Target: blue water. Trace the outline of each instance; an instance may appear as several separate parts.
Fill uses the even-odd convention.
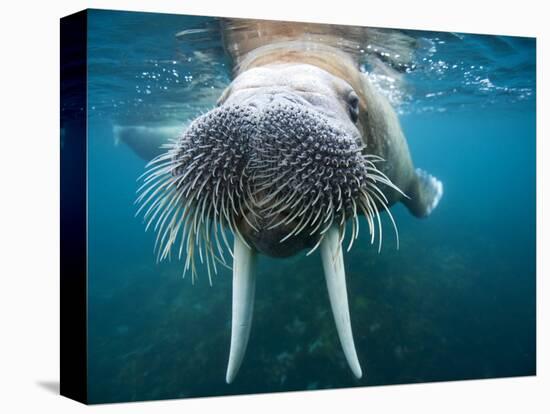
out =
[[[356,381],[346,364],[335,330],[318,253],[277,260],[260,257],[253,328],[244,363],[233,385],[224,383],[230,341],[231,273],[222,268],[210,286],[203,268],[193,286],[189,277],[182,279],[183,263],[177,261],[156,263],[153,251],[154,236],[135,215],[136,179],[143,171],[146,163],[113,137],[113,125],[180,125],[210,107],[230,78],[230,66],[223,54],[215,19],[184,16],[94,11],[89,19],[89,270],[88,339],[89,396],[91,403],[375,385],[532,375],[536,374],[535,285],[535,159],[536,137],[535,112],[535,39],[408,31],[419,43],[416,57],[397,90],[385,89],[388,79],[372,74],[396,107],[415,163],[444,182],[445,194],[438,208],[425,221],[414,218],[400,204],[392,208],[401,233],[399,251],[388,237],[380,254],[370,244],[365,230],[345,257],[352,324],[358,353],[365,375]],[[176,33],[198,27],[205,29],[191,41],[177,40]]]

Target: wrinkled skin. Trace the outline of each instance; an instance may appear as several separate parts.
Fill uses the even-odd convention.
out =
[[[218,105],[228,105],[237,103],[241,105],[249,104],[260,109],[265,106],[276,102],[285,103],[291,102],[313,110],[322,116],[346,130],[349,134],[359,136],[359,132],[355,124],[350,117],[350,101],[358,99],[357,94],[348,83],[317,67],[306,64],[276,64],[262,67],[253,68],[239,75],[224,92],[218,101]]]

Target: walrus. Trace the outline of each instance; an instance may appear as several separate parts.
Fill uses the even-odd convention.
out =
[[[153,227],[157,234],[155,246],[160,261],[174,254],[185,261],[184,270],[196,275],[195,256],[205,263],[209,278],[218,265],[227,265],[226,250],[233,256],[233,287],[231,339],[226,381],[233,382],[243,360],[251,328],[255,287],[255,260],[259,254],[284,258],[307,249],[309,254],[319,249],[333,315],[345,357],[356,378],[363,376],[354,343],[349,312],[343,255],[343,248],[350,249],[358,234],[361,221],[368,227],[371,243],[382,244],[381,214],[388,214],[398,240],[397,227],[389,208],[401,201],[415,217],[427,217],[438,204],[443,193],[443,184],[430,174],[415,168],[395,110],[361,69],[357,57],[341,44],[361,36],[364,40],[382,33],[372,29],[327,25],[248,20],[224,19],[221,23],[225,49],[233,63],[233,78],[212,109],[194,119],[178,137],[163,146],[162,152],[149,163],[138,192],[139,214],[143,214],[147,228]],[[389,34],[386,42],[401,41],[398,35]],[[226,230],[234,235],[232,249]]]

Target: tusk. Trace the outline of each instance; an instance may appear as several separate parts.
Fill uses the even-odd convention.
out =
[[[336,226],[332,226],[326,233],[321,244],[321,253],[323,266],[332,310],[335,321],[338,334],[346,359],[354,375],[358,378],[362,378],[362,371],[358,359],[354,343],[350,319],[347,295],[342,248],[339,242],[338,229]]]
[[[228,384],[233,381],[241,365],[246,349],[249,337],[252,319],[255,289],[255,276],[253,272],[256,256],[256,252],[251,249],[235,234],[234,247],[233,280],[232,316],[231,339],[230,351],[226,377],[226,381]]]

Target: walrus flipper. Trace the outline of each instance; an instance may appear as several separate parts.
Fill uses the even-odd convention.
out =
[[[133,152],[145,161],[150,161],[166,151],[165,145],[180,135],[184,128],[181,126],[153,126],[133,125],[127,126],[113,125],[113,135],[116,146],[121,142],[128,146]]]
[[[404,203],[412,214],[421,218],[429,216],[431,213],[437,206],[443,194],[443,186],[442,182],[425,171],[416,168],[413,180],[406,194],[410,197],[404,201]]]

